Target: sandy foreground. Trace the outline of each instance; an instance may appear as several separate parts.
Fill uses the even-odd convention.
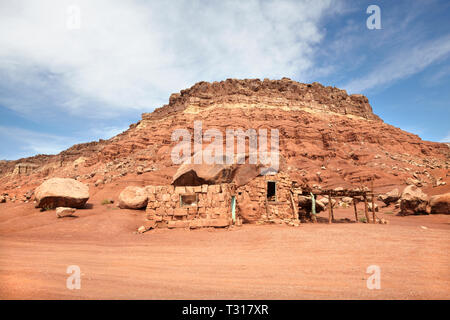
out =
[[[348,222],[307,224],[296,227],[276,225],[246,225],[229,229],[175,230],[154,230],[141,235],[133,233],[143,220],[143,211],[118,210],[113,206],[94,205],[93,209],[78,210],[76,218],[56,219],[54,211],[40,212],[30,204],[3,204],[0,209],[0,299],[450,299],[450,216],[444,215],[399,217],[390,213],[379,213],[378,216],[390,220],[388,225],[378,225]],[[66,288],[67,268],[72,264],[81,268],[81,290],[70,290]],[[372,264],[381,268],[381,290],[369,290],[366,283],[370,275],[365,271]],[[352,218],[351,209],[338,209],[336,219]]]

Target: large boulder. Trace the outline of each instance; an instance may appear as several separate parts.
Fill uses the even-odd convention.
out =
[[[89,198],[89,188],[84,184],[76,180],[67,178],[51,178],[42,183],[40,186],[35,189],[35,198],[37,202],[36,207],[38,208],[53,209],[57,207],[83,208]]]
[[[328,206],[329,202],[328,197],[323,197],[316,201],[317,202],[318,202],[325,207],[328,208]],[[336,204],[336,200],[335,199],[331,199],[331,203],[333,208],[334,208]]]
[[[300,210],[302,210],[307,213],[310,213],[312,209],[312,200],[311,196],[299,196],[298,199],[298,204],[300,208]],[[316,213],[319,213],[325,210],[326,207],[321,200],[316,199],[315,203],[315,207]]]
[[[385,205],[388,206],[392,203],[394,203],[398,201],[400,199],[401,195],[398,189],[396,188],[387,193],[379,196],[379,199],[384,202]]]
[[[429,205],[430,210],[429,208],[431,214],[450,214],[450,193],[446,193],[446,194],[437,195],[430,198]]]
[[[371,213],[373,211],[372,208],[372,202],[369,202],[368,205],[368,209]],[[379,211],[378,206],[375,202],[374,204],[375,212],[378,212]]]
[[[353,203],[353,198],[351,197],[344,197],[340,200],[344,203],[351,204]]]
[[[400,214],[417,214],[426,213],[426,209],[428,202],[428,196],[424,193],[423,193],[421,189],[414,185],[409,185],[404,189],[400,198]]]
[[[237,207],[239,214],[239,215],[243,220],[246,223],[255,223],[262,218],[261,217],[261,216],[264,211],[265,213],[265,208],[261,208],[255,201],[251,201],[251,200],[248,196],[244,196],[241,200],[237,202]]]
[[[128,186],[120,193],[119,198],[119,207],[123,209],[141,209],[147,206],[148,199],[148,195],[145,189],[146,188],[142,188],[134,186]]]
[[[274,163],[269,165],[264,165],[259,161],[253,165],[251,160],[257,159],[261,156],[256,153],[252,152],[250,153],[237,153],[229,162],[226,156],[222,158],[217,158],[215,163],[211,164],[204,163],[200,164],[195,164],[195,155],[185,161],[178,169],[173,177],[172,184],[176,186],[198,186],[206,184],[210,185],[226,183],[233,183],[239,186],[245,185],[250,181],[258,176],[283,171],[286,165],[286,161],[281,154],[274,153],[270,155],[276,158],[273,159],[278,159],[278,163]]]

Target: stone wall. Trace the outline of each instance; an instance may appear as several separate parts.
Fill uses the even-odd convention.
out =
[[[238,214],[242,217],[244,222],[251,223],[287,223],[293,220],[296,220],[290,198],[290,194],[292,187],[292,182],[288,175],[283,173],[279,173],[275,175],[269,175],[257,177],[244,186],[240,187],[236,190],[237,194],[237,204],[239,209]],[[266,202],[267,196],[267,181],[272,181],[276,183],[276,199]]]
[[[146,211],[148,220],[152,220],[156,221],[158,227],[178,228],[221,227],[225,227],[231,225],[232,221],[231,212],[231,195],[233,186],[229,184],[222,184],[220,185],[182,186],[175,187],[171,185],[167,186],[147,186],[146,189],[148,193],[148,202]],[[181,195],[195,195],[197,198],[197,203],[193,205],[183,205],[181,199]]]
[[[233,184],[207,185],[197,186],[149,186],[145,188],[148,194],[148,202],[146,210],[147,219],[156,222],[157,227],[178,228],[225,227],[232,225],[231,198],[236,195],[236,218],[245,223],[287,223],[298,220],[293,211],[290,195],[292,188],[292,182],[286,174],[279,173],[275,175],[257,177],[244,186],[237,187]],[[267,181],[276,181],[276,199],[267,202]],[[188,195],[195,196],[197,200],[196,204],[188,205],[182,203],[181,197]]]

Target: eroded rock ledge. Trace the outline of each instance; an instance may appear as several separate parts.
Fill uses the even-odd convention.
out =
[[[309,84],[300,83],[286,78],[279,80],[239,79],[228,79],[224,81],[210,83],[206,82],[200,82],[188,89],[183,90],[170,96],[169,103],[151,113],[146,113],[142,115],[143,120],[151,120],[160,119],[181,112],[196,113],[216,107],[235,108],[255,107],[266,108],[281,108],[285,110],[305,110],[313,112],[328,112],[359,117],[369,120],[382,121],[378,116],[374,114],[367,98],[363,95],[358,94],[348,95],[346,91],[330,86],[326,87],[316,82]]]

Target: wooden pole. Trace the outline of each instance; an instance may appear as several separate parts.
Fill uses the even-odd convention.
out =
[[[373,221],[374,225],[376,223],[375,210],[374,196],[374,192],[373,179],[371,181],[371,187],[372,191],[371,189],[372,195],[372,211]]]
[[[329,202],[328,200],[329,212],[329,216],[328,223],[331,223],[332,221],[332,207],[331,196],[332,195],[328,194],[328,198]]]
[[[353,200],[353,204],[355,217],[355,221],[358,222],[357,209],[356,205],[356,201],[354,197]]]
[[[293,217],[295,220],[299,220],[298,211],[294,201],[292,191],[288,194],[290,194],[290,199],[293,211]]]
[[[372,192],[372,213],[373,221],[371,221],[375,224],[376,223],[375,210],[374,198],[374,194]]]
[[[364,200],[365,208],[364,206],[365,215],[367,223],[370,223],[370,221],[368,213],[368,208],[367,195],[365,192],[364,196]]]
[[[334,214],[333,204],[331,205],[331,209],[332,221],[334,222],[335,221]]]

